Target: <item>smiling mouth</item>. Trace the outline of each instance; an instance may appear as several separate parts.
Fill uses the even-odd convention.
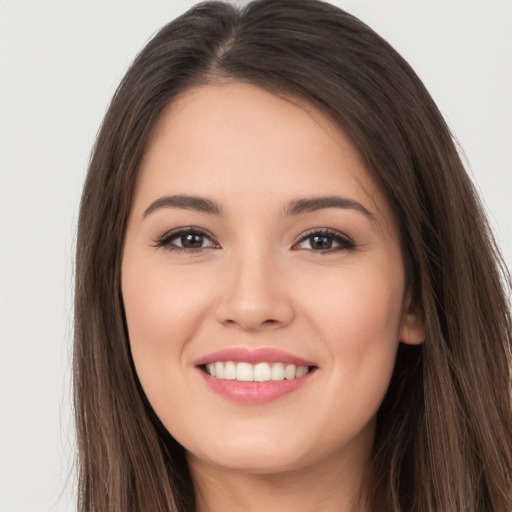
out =
[[[260,382],[281,381],[298,379],[310,373],[317,368],[313,366],[302,366],[293,364],[278,362],[261,362],[253,364],[247,362],[219,361],[201,365],[204,372],[218,380],[229,380],[243,382]]]

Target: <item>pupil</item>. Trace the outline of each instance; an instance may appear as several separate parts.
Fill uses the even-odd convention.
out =
[[[202,247],[203,241],[203,235],[190,233],[181,237],[181,242],[183,247],[186,248],[198,248]]]
[[[311,246],[315,249],[330,249],[332,246],[332,241],[329,237],[323,236],[313,236]]]

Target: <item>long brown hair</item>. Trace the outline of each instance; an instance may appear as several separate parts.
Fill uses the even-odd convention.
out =
[[[206,2],[195,7],[161,29],[136,58],[119,87],[108,110],[94,148],[83,193],[79,220],[76,267],[74,389],[79,458],[79,508],[80,512],[193,511],[194,491],[182,447],[172,438],[151,409],[140,386],[131,359],[120,289],[120,266],[125,228],[139,165],[153,128],[164,108],[180,93],[195,85],[230,80],[246,82],[287,97],[299,97],[328,115],[349,135],[390,203],[401,230],[409,283],[425,319],[427,338],[420,347],[400,345],[393,378],[378,415],[373,461],[366,482],[370,510],[381,512],[503,512],[512,509],[511,317],[505,291],[510,282],[472,184],[466,174],[446,124],[419,78],[391,46],[363,23],[339,9],[318,0],[258,0],[238,9],[222,2]]]

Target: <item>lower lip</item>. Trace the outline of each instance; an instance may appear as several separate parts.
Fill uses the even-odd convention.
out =
[[[308,382],[310,377],[315,372],[311,371],[305,376],[288,380],[259,382],[243,382],[235,380],[220,379],[215,378],[200,370],[208,386],[215,392],[233,401],[250,404],[259,404],[272,401],[299,389]]]

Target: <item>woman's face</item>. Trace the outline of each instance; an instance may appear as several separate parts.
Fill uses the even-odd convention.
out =
[[[187,450],[191,463],[257,473],[271,473],[310,467],[331,460],[353,465],[365,461],[372,446],[376,413],[388,386],[400,337],[414,344],[422,340],[421,322],[411,310],[404,282],[404,268],[398,230],[385,200],[348,138],[322,114],[248,85],[233,83],[193,88],[178,99],[162,114],[142,164],[127,229],[122,266],[122,291],[134,364],[147,398],[166,428]]]

